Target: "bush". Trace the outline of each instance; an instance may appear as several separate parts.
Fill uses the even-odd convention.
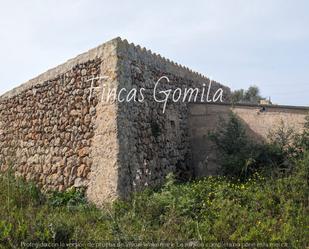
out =
[[[294,145],[295,149],[295,153],[297,157],[301,157],[302,156],[304,151],[308,151],[309,149],[309,115],[307,115],[305,119],[304,129],[302,133],[295,136],[295,140]]]
[[[228,121],[221,120],[215,132],[212,132],[208,135],[218,148],[220,160],[220,171],[223,175],[244,181],[250,177],[256,172],[264,171],[265,172],[273,171],[274,169],[283,167],[286,160],[286,156],[282,146],[274,142],[269,144],[260,144],[250,140],[246,133],[245,128],[235,114],[231,113]]]
[[[30,205],[37,206],[45,201],[44,196],[34,182],[26,182],[20,178],[15,178],[11,170],[2,175],[0,173],[0,186],[1,190],[0,193],[0,203],[5,203],[9,207],[16,207],[21,208]]]
[[[59,192],[57,191],[49,193],[48,198],[48,203],[53,206],[55,207],[66,206],[70,207],[75,206],[86,205],[87,201],[85,197],[85,190],[80,188],[72,188],[68,190],[63,192]]]
[[[146,189],[142,192],[133,194],[129,201],[118,201],[101,209],[88,204],[82,189],[71,189],[63,193],[56,192],[44,194],[32,183],[27,183],[9,173],[0,176],[0,244],[0,248],[20,248],[22,242],[79,243],[90,241],[145,241],[149,242],[168,241],[212,242],[225,243],[272,243],[281,242],[286,243],[286,248],[306,248],[309,244],[309,151],[305,149],[307,144],[306,129],[302,134],[301,153],[294,156],[289,154],[280,143],[264,144],[254,144],[248,139],[241,124],[236,117],[231,116],[231,120],[221,127],[212,137],[224,154],[223,161],[226,176],[208,177],[185,184],[177,182],[173,175],[168,175],[165,185],[159,190]],[[278,169],[284,169],[287,153],[294,167],[286,174],[273,174]],[[269,173],[267,178],[265,173],[266,169]]]
[[[196,181],[184,184],[178,184],[170,174],[166,183],[158,192],[148,189],[140,193],[135,193],[130,201],[117,201],[111,206],[107,206],[100,210],[86,204],[83,208],[72,209],[68,204],[70,198],[63,198],[55,205],[50,205],[49,197],[45,196],[45,202],[37,202],[33,199],[18,206],[11,206],[8,210],[5,204],[0,206],[0,248],[20,248],[21,242],[76,242],[80,243],[91,240],[100,241],[108,240],[125,241],[139,240],[155,242],[164,240],[169,241],[197,241],[226,243],[231,242],[283,242],[287,243],[287,248],[307,248],[309,235],[307,228],[309,224],[308,209],[308,192],[309,153],[304,153],[303,157],[296,162],[297,167],[290,175],[278,178],[266,178],[257,173],[253,174],[246,182],[232,181],[225,177],[209,177]],[[0,177],[0,191],[2,198],[6,199],[6,178]],[[11,203],[20,203],[19,198],[25,198],[18,195],[13,194],[8,197],[15,199]],[[11,186],[21,186],[16,183]],[[70,192],[69,196],[75,196]]]

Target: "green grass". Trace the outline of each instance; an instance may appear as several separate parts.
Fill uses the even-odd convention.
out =
[[[296,172],[288,176],[273,179],[255,175],[245,183],[232,181],[222,177],[210,177],[194,182],[183,184],[177,184],[170,175],[165,185],[158,191],[147,190],[132,197],[131,201],[119,201],[100,210],[87,203],[83,195],[83,191],[73,190],[64,193],[42,194],[34,184],[26,183],[7,174],[0,176],[0,248],[21,248],[21,242],[66,242],[71,240],[79,242],[113,240],[121,241],[138,240],[150,241],[177,240],[219,242],[288,242],[288,248],[303,248],[308,245],[309,233],[308,197],[309,189],[308,184],[309,154],[303,159],[297,162]]]

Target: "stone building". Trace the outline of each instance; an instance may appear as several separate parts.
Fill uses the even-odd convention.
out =
[[[97,204],[120,197],[128,197],[131,192],[141,190],[147,186],[158,186],[164,181],[166,174],[173,172],[184,179],[205,174],[205,170],[201,169],[203,159],[197,151],[208,154],[207,148],[197,146],[205,136],[201,130],[201,125],[207,126],[208,122],[205,113],[197,113],[204,108],[182,100],[181,95],[189,88],[199,90],[196,96],[199,101],[203,99],[204,93],[207,99],[213,100],[221,88],[223,94],[222,101],[227,101],[230,92],[229,88],[210,80],[206,77],[189,69],[124,40],[116,38],[40,75],[0,97],[0,171],[13,170],[16,175],[36,182],[45,190],[53,189],[62,191],[73,186],[86,188],[89,200]],[[160,93],[161,101],[155,100],[154,92]],[[161,97],[171,93],[166,101]],[[160,78],[160,82],[155,90],[156,83]],[[199,114],[204,121],[198,121]],[[172,101],[179,97],[180,101]]]
[[[230,112],[234,113],[242,123],[246,129],[246,133],[250,138],[259,143],[267,142],[271,133],[275,132],[280,128],[285,130],[292,129],[296,132],[300,132],[303,130],[305,122],[305,118],[309,113],[309,107],[293,106],[265,105],[239,104],[236,105],[213,103],[206,104],[202,103],[189,103],[189,120],[188,124],[189,136],[191,147],[191,154],[192,160],[190,165],[193,169],[194,175],[198,177],[202,177],[208,175],[218,174],[219,159],[220,155],[217,154],[217,149],[207,136],[208,132],[215,130],[220,122],[220,119],[228,119]]]

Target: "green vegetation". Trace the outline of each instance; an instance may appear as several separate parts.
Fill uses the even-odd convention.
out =
[[[251,86],[246,90],[242,89],[236,90],[232,92],[231,101],[233,103],[242,103],[255,104],[259,104],[260,100],[264,100],[266,98],[263,98],[260,94],[260,89],[256,86]]]
[[[26,184],[7,175],[0,178],[0,200],[2,204],[0,208],[0,248],[19,248],[21,242],[66,242],[70,240],[80,242],[90,240],[145,240],[149,241],[166,240],[198,240],[224,242],[234,241],[241,242],[251,241],[266,242],[285,242],[289,244],[289,248],[305,248],[309,236],[308,195],[309,191],[308,184],[309,154],[305,153],[304,158],[297,162],[297,169],[289,176],[273,179],[268,179],[256,174],[245,183],[231,181],[223,177],[209,177],[199,181],[185,184],[176,184],[171,176],[163,188],[157,192],[147,190],[134,196],[129,202],[119,201],[110,207],[105,207],[102,211],[84,202],[78,191],[60,195],[48,196],[41,194],[39,190],[31,184]]]
[[[210,139],[214,142],[218,149],[219,153],[219,161],[221,166],[220,171],[225,176],[238,180],[245,181],[255,173],[260,171],[264,175],[271,175],[280,172],[290,173],[294,164],[292,159],[301,154],[296,152],[301,150],[298,148],[303,148],[303,144],[305,133],[308,132],[306,128],[304,133],[297,136],[294,133],[289,127],[285,127],[283,123],[275,130],[269,133],[269,142],[258,142],[249,138],[249,137],[246,133],[245,127],[235,114],[231,113],[228,121],[221,119],[217,129],[209,134]]]
[[[50,193],[44,194],[33,184],[15,178],[8,172],[0,176],[0,248],[21,248],[23,243],[38,242],[66,243],[70,241],[81,243],[88,241],[142,241],[152,242],[168,240],[197,241],[226,243],[231,242],[244,243],[248,242],[271,243],[282,242],[287,243],[285,248],[307,248],[309,241],[309,169],[308,134],[308,129],[296,136],[293,144],[277,143],[283,139],[274,139],[271,145],[262,145],[258,148],[250,142],[235,116],[220,131],[214,135],[214,139],[226,157],[223,161],[225,176],[211,177],[188,183],[178,183],[172,175],[167,176],[165,185],[159,190],[148,189],[143,192],[134,194],[129,201],[117,201],[112,205],[106,205],[100,210],[87,203],[83,190],[71,189],[64,193]],[[270,161],[275,165],[271,168],[277,174],[270,174],[265,169],[270,166]],[[287,169],[286,165],[292,165],[287,173],[278,169]],[[237,165],[248,172],[237,170]],[[86,245],[78,248],[90,248]],[[228,172],[228,166],[233,168]]]

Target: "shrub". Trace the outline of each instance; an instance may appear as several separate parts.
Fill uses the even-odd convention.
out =
[[[9,207],[24,207],[30,205],[36,206],[39,205],[45,201],[44,196],[37,185],[33,181],[26,182],[21,178],[15,178],[11,170],[7,170],[9,171],[4,174],[0,175],[0,187],[2,191],[0,191],[0,202],[5,203]]]
[[[174,175],[168,175],[164,186],[159,190],[147,189],[142,192],[133,194],[131,199],[127,201],[118,201],[99,210],[86,202],[83,189],[71,189],[63,193],[55,192],[43,195],[33,183],[27,183],[20,179],[16,178],[10,173],[0,176],[0,244],[0,248],[21,248],[21,242],[53,242],[64,243],[68,242],[109,241],[125,242],[130,241],[145,241],[149,242],[168,241],[194,241],[226,243],[239,243],[243,242],[270,243],[281,242],[286,243],[286,248],[307,248],[309,243],[309,152],[304,145],[300,156],[294,157],[289,154],[289,160],[293,161],[294,166],[288,174],[279,174],[274,177],[267,177],[259,172],[267,169],[271,174],[279,168],[283,168],[285,161],[286,146],[280,146],[276,143],[268,144],[254,144],[249,140],[237,118],[233,117],[214,134],[213,138],[224,153],[225,173],[228,177],[224,176],[209,177],[184,184],[176,181]],[[305,146],[308,141],[305,135],[306,129],[302,135]]]
[[[4,205],[0,205],[0,248],[20,248],[20,242],[84,242],[92,240],[100,241],[111,240],[122,242],[135,240],[152,241],[174,241],[179,240],[213,242],[236,242],[283,242],[287,243],[287,248],[305,248],[309,241],[308,227],[309,223],[308,210],[308,199],[309,187],[308,183],[309,165],[309,153],[304,153],[303,157],[297,160],[295,170],[290,175],[278,178],[266,178],[257,173],[253,174],[246,182],[232,181],[225,177],[209,177],[184,184],[175,183],[174,177],[170,175],[164,187],[157,191],[149,189],[133,195],[132,199],[128,201],[116,201],[113,205],[100,210],[88,205],[81,209],[74,209],[68,208],[69,198],[60,198],[65,200],[54,206],[50,205],[47,196],[44,201],[33,206],[31,201],[17,207],[13,206],[9,209]],[[7,197],[5,189],[0,177],[0,192],[3,198]],[[20,198],[19,195],[11,195],[15,198]],[[13,202],[18,204],[18,199]]]
[[[70,207],[75,206],[84,205],[88,202],[87,201],[85,197],[85,190],[81,188],[71,188],[66,191],[62,192],[54,191],[56,192],[51,192],[48,196],[48,203],[53,206],[55,207],[66,206]]]
[[[268,172],[276,169],[285,167],[286,157],[286,153],[283,146],[286,142],[285,137],[285,133],[280,133],[274,132],[280,139],[280,143],[275,140],[271,143],[257,143],[249,139],[244,126],[234,113],[230,113],[228,121],[221,120],[216,130],[209,134],[210,139],[214,142],[218,149],[219,153],[221,167],[220,171],[223,175],[231,177],[236,179],[245,180],[252,176],[255,172],[260,171]]]
[[[309,115],[307,115],[305,119],[304,129],[302,133],[301,134],[297,134],[295,138],[295,144],[294,142],[295,149],[295,153],[297,157],[301,157],[302,156],[304,151],[308,151],[309,149]]]
[[[230,114],[228,123],[221,117],[216,131],[209,134],[209,135],[212,140],[216,144],[220,151],[226,155],[237,153],[241,150],[245,150],[247,148],[249,141],[244,127],[235,114],[231,113]]]
[[[71,241],[73,236],[74,231],[74,227],[66,223],[66,221],[60,220],[61,221],[58,220],[54,221],[49,225],[49,226],[52,233],[53,242],[58,243],[67,243]]]

